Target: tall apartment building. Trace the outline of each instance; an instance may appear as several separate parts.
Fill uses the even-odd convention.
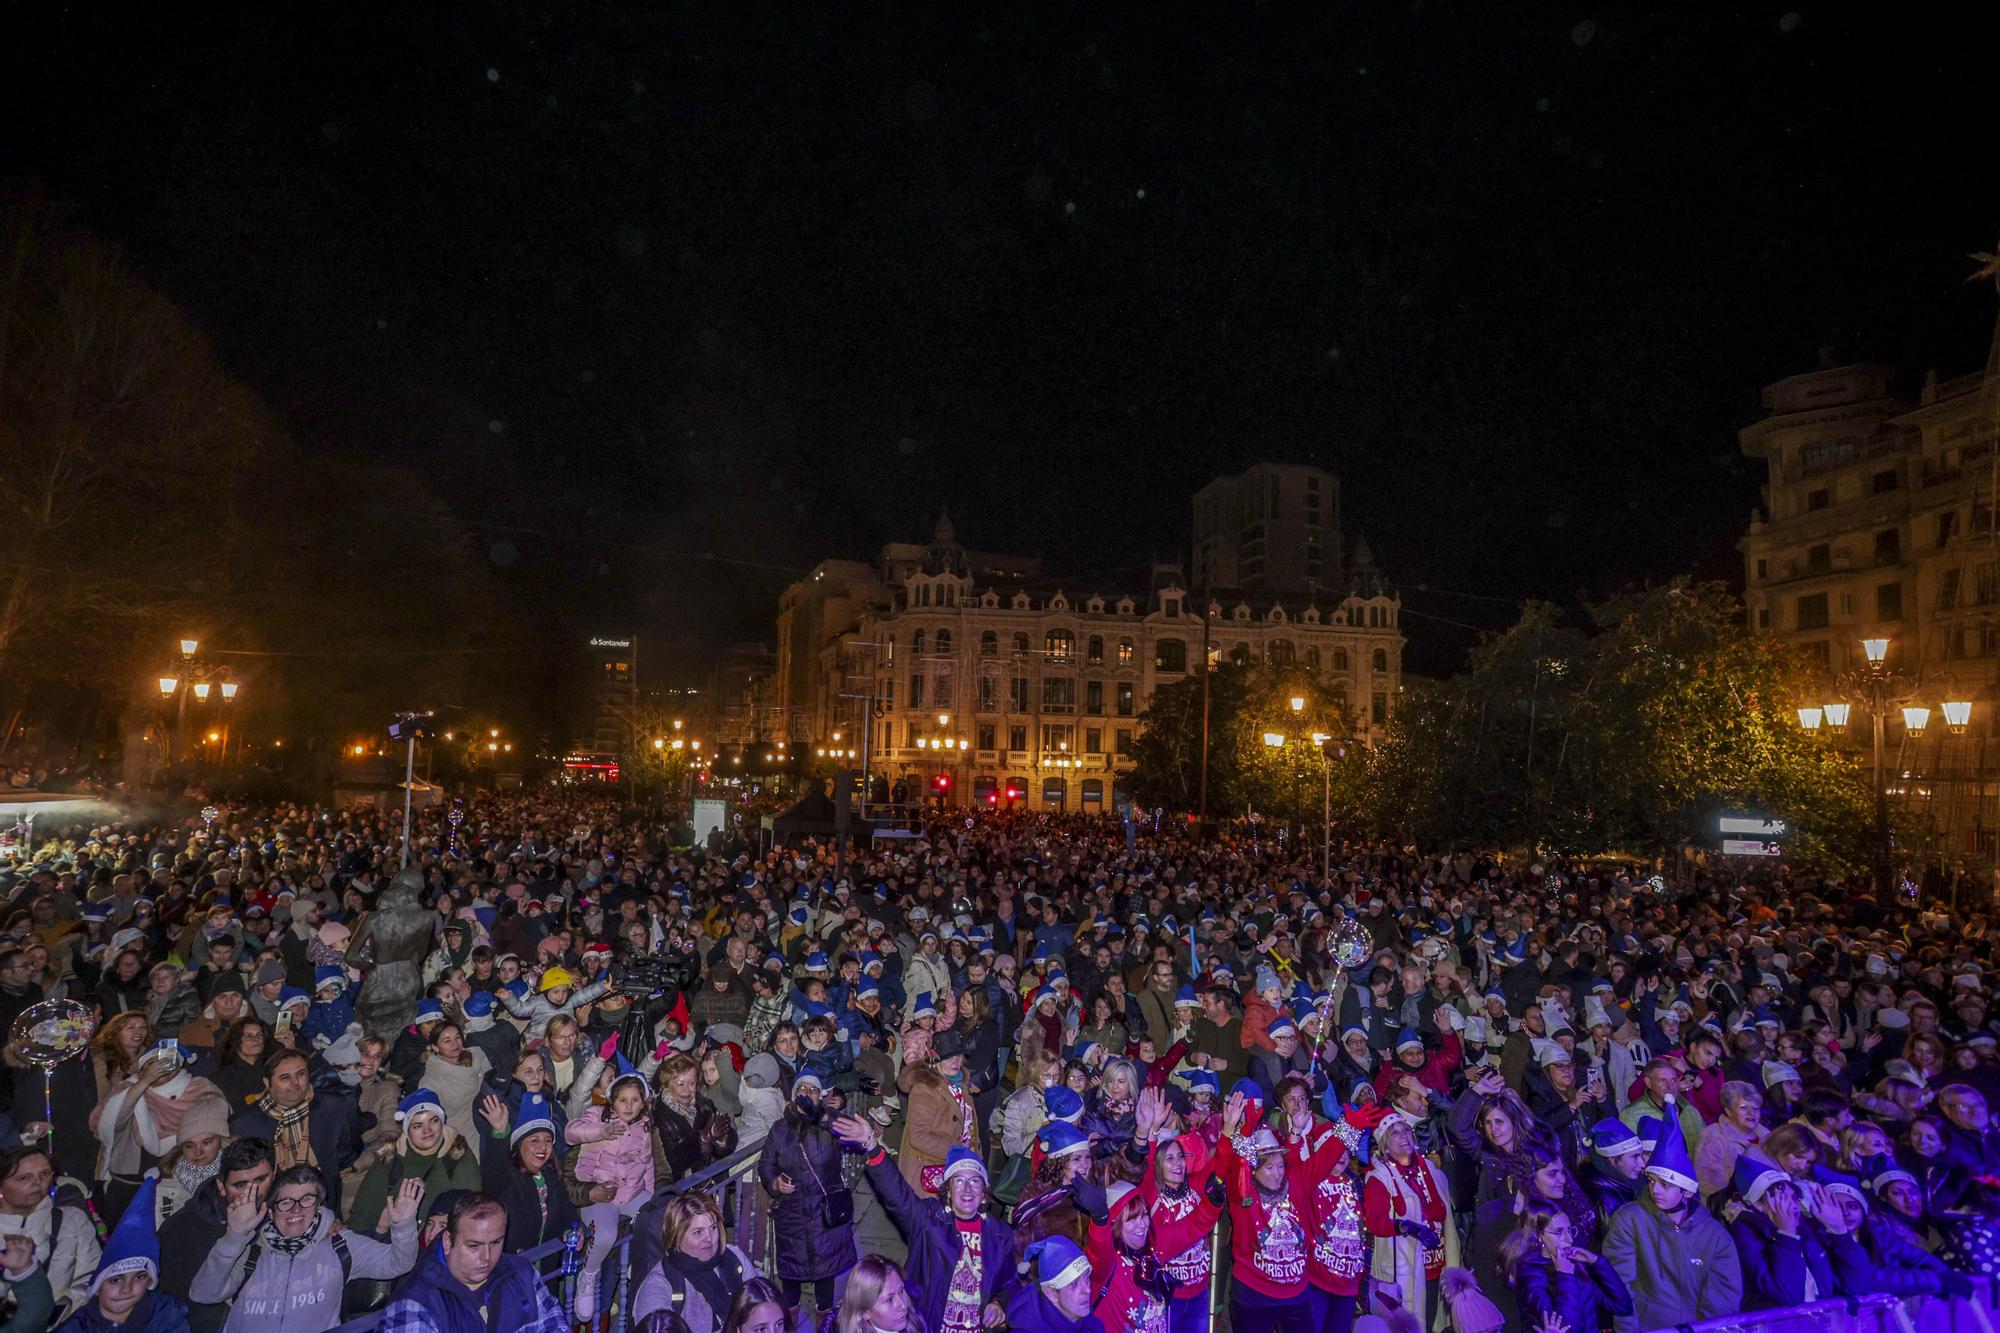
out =
[[[891,543],[876,568],[878,587],[827,593],[814,589],[844,578],[823,566],[784,595],[794,632],[780,634],[778,680],[813,680],[810,705],[793,710],[792,741],[835,741],[867,750],[870,773],[924,788],[943,775],[960,799],[1025,801],[1046,809],[1110,810],[1143,713],[1155,690],[1200,669],[1204,609],[1178,564],[1160,564],[1141,585],[1069,588],[1041,578],[1034,558],[984,555],[962,548],[950,523],[941,521],[929,544]],[[1362,547],[1346,588],[1292,596],[1234,589],[1212,592],[1206,606],[1210,650],[1219,660],[1305,667],[1344,699],[1364,741],[1386,722],[1401,680],[1400,606]],[[836,631],[829,607],[862,608],[850,626]],[[796,630],[810,620],[824,631],[816,646]]]
[[[1237,476],[1215,479],[1195,495],[1193,503],[1193,586],[1277,594],[1308,594],[1342,587],[1339,480],[1321,468],[1260,462]]]
[[[2000,338],[1985,370],[1946,381],[1929,375],[1914,397],[1896,394],[1892,370],[1879,364],[1829,367],[1781,380],[1763,392],[1767,416],[1740,432],[1741,449],[1767,466],[1762,508],[1743,539],[1747,611],[1753,627],[1797,644],[1825,665],[1828,678],[1864,664],[1862,639],[1888,638],[1892,667],[1925,676],[1934,725],[1914,737],[1892,715],[1888,738],[1894,797],[1908,803],[1938,856],[1994,858],[2000,822],[2000,747],[1994,709],[2000,706],[2000,528],[1994,521],[2000,474],[1995,425],[2000,422]],[[1935,711],[1947,692],[1976,701],[1969,733],[1953,738]],[[1868,727],[1855,726],[1850,741],[1866,744]]]
[[[590,755],[613,762],[627,757],[638,696],[638,660],[636,639],[628,634],[604,634],[590,637],[586,654],[588,714],[584,733],[579,739]]]

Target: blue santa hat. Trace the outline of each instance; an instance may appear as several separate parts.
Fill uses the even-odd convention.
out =
[[[538,1093],[529,1093],[522,1098],[516,1113],[516,1121],[510,1133],[510,1146],[518,1144],[528,1135],[537,1132],[555,1133],[555,1124],[550,1106],[546,1098]]]
[[[276,1001],[276,1007],[281,1010],[291,1005],[300,1004],[310,1006],[313,998],[305,991],[296,987],[285,986],[280,989]]]
[[[1414,1027],[1405,1026],[1399,1032],[1394,1050],[1399,1052],[1404,1049],[1412,1047],[1422,1049],[1424,1045],[1422,1037]]]
[[[935,1018],[937,1014],[933,992],[923,992],[916,997],[910,1016],[913,1021],[925,1018]]]
[[[467,1018],[481,1018],[490,1016],[497,1004],[492,992],[474,991],[467,997],[462,1006],[463,1012]]]
[[[502,987],[518,1000],[524,1000],[530,995],[530,986],[525,978],[517,977],[516,979],[506,984]]]
[[[823,1017],[831,1017],[832,1013],[831,1007],[823,1002],[808,999],[803,1006],[803,1013],[808,1020]]]
[[[819,1076],[808,1069],[800,1072],[793,1081],[790,1091],[792,1097],[796,1098],[803,1087],[810,1084],[815,1090],[824,1092],[824,1086]]]
[[[829,965],[827,956],[822,950],[814,950],[807,955],[803,966],[807,972],[827,972]]]
[[[983,1183],[987,1178],[987,1170],[984,1160],[978,1152],[961,1145],[955,1145],[950,1150],[943,1168],[941,1182],[948,1182],[958,1175],[975,1173]]]
[[[1264,1104],[1264,1094],[1261,1086],[1247,1078],[1237,1080],[1230,1090],[1231,1097],[1242,1094],[1248,1104],[1259,1106]]]
[[[1662,1121],[1658,1124],[1645,1173],[1688,1192],[1697,1192],[1698,1180],[1682,1137],[1678,1124]]]
[[[1065,1120],[1051,1120],[1041,1128],[1036,1137],[1046,1157],[1055,1158],[1088,1151],[1090,1144],[1088,1136],[1077,1126]]]
[[[1084,1109],[1081,1097],[1076,1091],[1065,1084],[1059,1084],[1044,1090],[1043,1095],[1045,1111],[1052,1121],[1066,1121],[1073,1124],[1079,1119]]]
[[[1180,1078],[1191,1094],[1197,1094],[1205,1091],[1219,1098],[1220,1094],[1220,1081],[1214,1072],[1204,1069],[1193,1069],[1185,1072]]]
[[[1591,1148],[1602,1157],[1609,1159],[1643,1149],[1646,1144],[1634,1130],[1615,1117],[1607,1117],[1599,1121],[1590,1128]]]
[[[106,1280],[130,1273],[143,1272],[157,1285],[160,1269],[160,1249],[155,1218],[158,1177],[156,1173],[145,1178],[117,1224],[106,1240],[88,1291],[94,1295]]]
[[[1023,1255],[1037,1284],[1046,1290],[1060,1289],[1091,1273],[1088,1259],[1073,1241],[1063,1235],[1051,1235],[1029,1245]]]
[[[1869,1200],[1858,1178],[1822,1164],[1814,1166],[1814,1177],[1828,1192],[1846,1192],[1866,1209]]]
[[[442,1120],[446,1116],[438,1095],[430,1089],[420,1088],[407,1095],[399,1102],[396,1113],[396,1121],[406,1125],[418,1114],[427,1112],[435,1115]]]
[[[874,982],[863,982],[856,992],[856,998],[879,998],[879,988]]]
[[[426,998],[417,1005],[413,1022],[417,1024],[433,1021],[441,1021],[446,1017],[441,1004],[436,998]]]
[[[1745,1203],[1754,1204],[1766,1193],[1775,1186],[1792,1183],[1789,1173],[1774,1164],[1754,1158],[1746,1153],[1738,1159],[1732,1175],[1732,1183],[1735,1190]]]
[[[618,1085],[629,1080],[636,1081],[640,1084],[642,1093],[648,1091],[644,1075],[632,1065],[622,1051],[613,1050],[614,1079],[608,1092],[615,1093]]]
[[[1271,1021],[1267,1029],[1267,1036],[1274,1040],[1280,1036],[1289,1035],[1295,1037],[1299,1034],[1297,1027],[1291,1018],[1281,1015]]]
[[[1177,991],[1174,1002],[1175,1007],[1196,1007],[1198,1003],[1192,986],[1188,984],[1182,984]]]
[[[341,990],[346,990],[348,983],[348,978],[344,967],[334,964],[322,964],[315,967],[314,987],[315,993],[335,985]]]

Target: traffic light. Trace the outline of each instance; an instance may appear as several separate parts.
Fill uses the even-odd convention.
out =
[[[950,779],[948,774],[938,774],[934,779],[934,785],[937,791],[941,793],[948,792],[950,785]]]

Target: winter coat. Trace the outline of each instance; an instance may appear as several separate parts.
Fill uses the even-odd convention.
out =
[[[905,1271],[912,1290],[912,1303],[922,1316],[924,1329],[942,1329],[951,1278],[963,1248],[955,1215],[940,1201],[920,1196],[879,1148],[864,1168],[871,1188],[909,1247]],[[1014,1276],[1016,1253],[1014,1233],[1006,1224],[984,1213],[977,1220],[981,1249],[981,1307],[991,1303],[1004,1284]],[[1014,1322],[1016,1331],[1041,1326]]]
[[[682,1278],[669,1277],[669,1266],[656,1255],[645,1276],[638,1284],[633,1300],[633,1316],[642,1326],[653,1311],[672,1309],[687,1323],[689,1333],[718,1333],[728,1310],[711,1310],[698,1287]],[[747,1255],[732,1245],[725,1245],[719,1259],[725,1268],[739,1271],[748,1277],[758,1271]],[[677,1290],[682,1298],[677,1304],[673,1297]]]
[[[461,1140],[448,1139],[435,1154],[421,1154],[392,1144],[363,1177],[351,1203],[346,1224],[359,1231],[376,1231],[389,1198],[405,1179],[416,1177],[424,1182],[426,1199],[435,1200],[451,1189],[479,1190],[481,1179],[479,1160],[470,1145]]]
[[[443,1258],[440,1243],[426,1247],[407,1279],[399,1285],[379,1324],[379,1333],[567,1333],[569,1320],[531,1265],[515,1254],[504,1254],[479,1292],[472,1292],[453,1276]]]
[[[1579,1179],[1597,1214],[1597,1231],[1602,1235],[1611,1217],[1620,1208],[1630,1203],[1637,1197],[1640,1181],[1627,1179],[1615,1171],[1609,1169],[1593,1154],[1577,1174]]]
[[[189,1299],[190,1284],[218,1240],[227,1232],[226,1205],[218,1176],[196,1191],[189,1201],[160,1227],[160,1289],[187,1302],[191,1333],[218,1333],[229,1313],[227,1305],[219,1303],[196,1303]]]
[[[564,1004],[558,1007],[542,993],[532,993],[525,999],[516,999],[510,991],[500,990],[495,995],[510,1014],[524,1021],[524,1037],[530,1042],[543,1036],[549,1020],[560,1014],[575,1015],[578,1010],[588,1006],[602,995],[609,987],[608,977],[576,988]]]
[[[1900,1220],[1881,1210],[1869,1215],[1864,1224],[1863,1241],[1873,1266],[1873,1291],[1902,1297],[1939,1294],[1949,1284],[1947,1266],[1925,1248],[1916,1233]]]
[[[671,1178],[677,1180],[729,1155],[737,1146],[735,1125],[720,1115],[705,1097],[696,1095],[696,1117],[692,1123],[662,1099],[655,1101],[652,1113],[653,1122]]]
[[[1764,1214],[1753,1207],[1745,1207],[1729,1224],[1744,1282],[1744,1310],[1777,1308],[1865,1293],[1873,1287],[1872,1267],[1858,1241],[1851,1234],[1830,1235],[1802,1216],[1796,1236],[1782,1236]]]
[[[190,1327],[188,1309],[179,1298],[160,1290],[152,1290],[143,1295],[121,1323],[114,1324],[100,1312],[94,1300],[86,1304],[57,1327],[57,1333],[189,1333]]]
[[[943,952],[932,955],[913,953],[906,956],[903,978],[904,991],[912,998],[929,993],[935,1006],[942,1015],[950,998],[951,988],[949,961]]]
[[[315,1091],[308,1118],[307,1135],[318,1163],[327,1199],[336,1200],[341,1197],[340,1175],[354,1162],[360,1151],[359,1113],[355,1103],[347,1097]],[[232,1113],[229,1124],[231,1137],[253,1137],[275,1142],[277,1138],[276,1121],[260,1107],[252,1106]]]
[[[101,1251],[93,1220],[78,1208],[63,1205],[59,1224],[56,1220],[57,1206],[52,1197],[41,1200],[34,1211],[24,1218],[0,1212],[0,1238],[10,1233],[26,1234],[35,1246],[35,1259],[47,1274],[57,1304],[80,1307],[87,1298],[89,1283],[99,1261]],[[55,1231],[53,1254],[51,1246],[51,1231]]]
[[[1761,1125],[1747,1134],[1726,1121],[1717,1121],[1704,1129],[1693,1154],[1693,1163],[1704,1200],[1730,1186],[1738,1159],[1748,1152],[1763,1160],[1764,1156],[1760,1146],[1769,1133]]]
[[[823,1119],[806,1120],[794,1107],[771,1129],[758,1160],[758,1176],[772,1197],[771,1218],[776,1234],[776,1275],[784,1280],[813,1281],[834,1276],[852,1266],[858,1253],[852,1220],[832,1228],[823,1221],[823,1202],[829,1193],[843,1191],[840,1143],[826,1127]],[[788,1176],[794,1188],[790,1194],[777,1193],[772,1184],[780,1174]]]
[[[16,1302],[13,1313],[0,1327],[0,1333],[41,1333],[48,1328],[55,1311],[55,1302],[45,1272],[38,1266],[32,1268],[24,1278],[6,1283]]]
[[[542,1187],[514,1161],[508,1135],[495,1134],[489,1126],[479,1139],[482,1187],[505,1205],[508,1219],[505,1250],[518,1253],[559,1237],[579,1221],[578,1210],[570,1198],[559,1155],[553,1155],[540,1174]]]
[[[772,1128],[784,1116],[785,1100],[784,1094],[774,1087],[758,1088],[745,1083],[740,1085],[738,1095],[743,1111],[737,1122],[739,1148],[752,1146],[764,1140]]]
[[[323,1207],[314,1225],[313,1240],[295,1255],[287,1255],[269,1246],[269,1223],[246,1235],[225,1230],[189,1286],[195,1301],[228,1303],[230,1311],[224,1326],[226,1333],[322,1333],[341,1324],[341,1304],[347,1277],[388,1279],[401,1276],[416,1262],[418,1225],[414,1218],[391,1227],[387,1245],[355,1230],[341,1231],[337,1241],[347,1249],[351,1263],[344,1267],[336,1246],[334,1213]]]
[[[1633,1297],[1634,1313],[1616,1318],[1617,1333],[1634,1333],[1732,1314],[1741,1310],[1744,1286],[1736,1247],[1725,1227],[1697,1203],[1690,1203],[1683,1221],[1677,1224],[1659,1211],[1647,1193],[1614,1214],[1603,1242],[1602,1259],[1611,1263]]]
[[[576,1157],[573,1174],[580,1181],[613,1185],[615,1192],[613,1202],[622,1210],[633,1201],[651,1196],[655,1183],[652,1139],[645,1119],[629,1124],[616,1138],[607,1138],[607,1106],[593,1106],[568,1124],[565,1135],[567,1143],[583,1146]]]
[[[1525,1254],[1516,1271],[1513,1286],[1521,1317],[1520,1326],[1531,1329],[1540,1328],[1551,1313],[1561,1318],[1573,1333],[1594,1333],[1611,1317],[1633,1315],[1633,1297],[1613,1265],[1601,1257],[1597,1262],[1579,1264],[1573,1273],[1558,1272],[1538,1251]]]
[[[996,1111],[991,1129],[998,1136],[1003,1153],[1011,1157],[1029,1153],[1035,1136],[1048,1120],[1042,1089],[1037,1087],[1019,1089],[1009,1095]]]
[[[922,1171],[927,1166],[942,1166],[951,1147],[967,1141],[967,1121],[971,1122],[969,1147],[984,1152],[969,1086],[962,1089],[962,1103],[945,1078],[929,1066],[904,1070],[904,1090],[907,1095],[903,1140],[897,1164],[904,1178],[913,1189],[923,1192]]]

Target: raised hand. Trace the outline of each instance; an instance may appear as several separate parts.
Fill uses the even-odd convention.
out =
[[[1570,1333],[1569,1325],[1558,1315],[1551,1310],[1535,1328],[1533,1333]]]
[[[415,1177],[406,1177],[385,1207],[385,1215],[391,1226],[400,1225],[414,1219],[425,1192],[424,1181]]]
[[[264,1216],[264,1185],[259,1184],[247,1190],[242,1197],[229,1205],[226,1214],[226,1225],[232,1234],[247,1235],[253,1232]]]
[[[483,1097],[480,1103],[480,1113],[496,1134],[504,1135],[508,1132],[510,1120],[508,1111],[503,1101],[496,1095],[489,1093]]]
[[[834,1133],[847,1146],[858,1151],[872,1152],[877,1143],[877,1135],[871,1122],[861,1117],[844,1115],[835,1118],[830,1125]]]
[[[1225,1104],[1223,1118],[1223,1134],[1234,1138],[1240,1131],[1244,1120],[1247,1103],[1245,1095],[1239,1092],[1231,1094]]]

